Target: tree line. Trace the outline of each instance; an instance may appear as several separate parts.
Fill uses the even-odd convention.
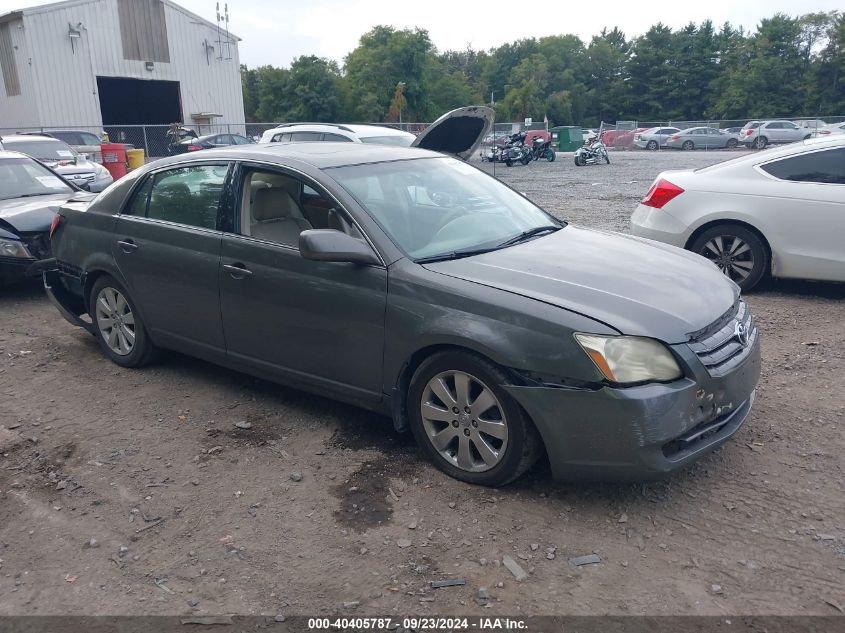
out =
[[[836,11],[790,16],[780,13],[761,21],[753,33],[726,23],[717,29],[710,20],[673,30],[659,22],[641,36],[628,39],[619,28],[605,29],[586,43],[573,34],[522,39],[486,50],[437,51],[425,29],[402,30],[378,25],[361,37],[357,47],[345,57],[342,64],[309,54],[294,59],[289,68],[266,66],[241,69],[246,121],[347,121],[352,122],[431,121],[450,109],[465,105],[494,103],[497,121],[548,118],[552,124],[593,126],[604,120],[693,120],[845,115],[845,14]]]

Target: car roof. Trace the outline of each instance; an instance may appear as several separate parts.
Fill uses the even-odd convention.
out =
[[[801,153],[815,150],[841,147],[845,147],[845,135],[835,135],[837,136],[813,138],[784,145],[745,155],[720,163],[703,168],[695,171],[702,172],[718,171],[721,169],[748,164],[759,164]]]
[[[232,160],[251,160],[276,163],[284,166],[287,160],[298,161],[320,169],[351,165],[407,160],[418,158],[433,158],[446,156],[436,152],[415,148],[370,144],[339,142],[299,142],[283,143],[261,143],[249,145],[238,145],[217,149],[211,149],[187,155],[183,154],[158,160],[149,165],[154,166],[163,166],[188,161],[221,159]]]
[[[283,124],[268,131],[278,132],[291,131],[308,131],[331,132],[343,131],[352,133],[361,136],[404,136],[411,133],[385,126],[381,126],[361,124],[308,123],[291,123]]]
[[[0,149],[0,159],[9,159],[14,158],[16,159],[21,158],[25,158],[33,160],[30,156],[20,152],[8,150],[4,150]]]
[[[2,143],[12,142],[10,143],[19,142],[45,142],[56,143],[56,142],[64,144],[64,142],[51,136],[42,135],[39,133],[35,134],[22,134],[6,135],[2,136]]]

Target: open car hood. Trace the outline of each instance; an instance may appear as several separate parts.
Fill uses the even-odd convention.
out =
[[[488,134],[493,124],[495,114],[491,108],[480,106],[467,106],[450,111],[439,118],[415,139],[411,146],[433,151],[455,155],[467,160],[481,143],[483,138]]]

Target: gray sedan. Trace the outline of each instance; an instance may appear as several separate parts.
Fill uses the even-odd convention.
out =
[[[666,143],[667,148],[681,149],[685,150],[704,149],[711,149],[736,148],[739,142],[735,136],[714,128],[706,127],[687,128],[686,129],[670,136]]]
[[[110,360],[129,368],[151,363],[159,349],[171,349],[392,416],[397,431],[411,430],[425,455],[449,475],[471,483],[498,486],[514,480],[545,454],[556,478],[642,479],[680,469],[728,440],[748,417],[761,368],[757,330],[736,286],[701,256],[638,238],[576,227],[555,219],[526,198],[466,162],[427,150],[343,143],[302,143],[212,150],[160,160],[130,174],[89,204],[66,204],[52,240],[57,264],[44,275],[50,296],[65,318],[91,331]]]

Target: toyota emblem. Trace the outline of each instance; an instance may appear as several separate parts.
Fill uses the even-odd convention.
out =
[[[749,333],[745,326],[741,323],[737,322],[735,328],[734,336],[743,347],[747,347],[749,340]]]

